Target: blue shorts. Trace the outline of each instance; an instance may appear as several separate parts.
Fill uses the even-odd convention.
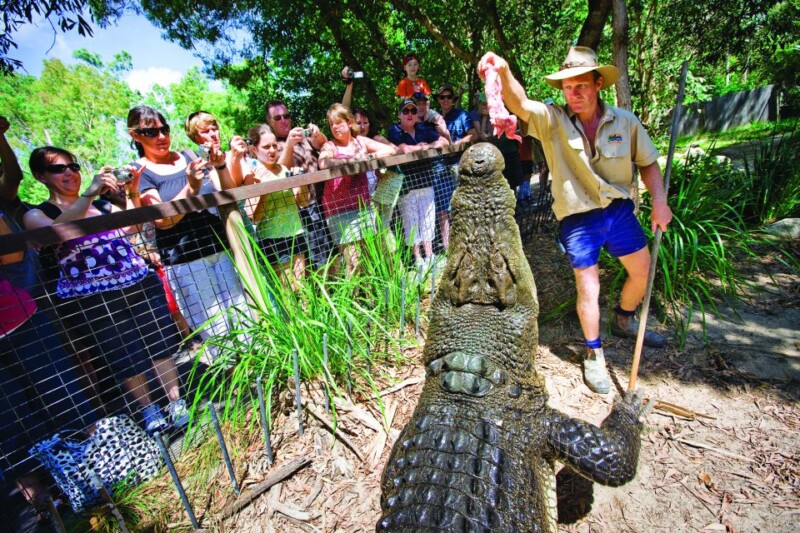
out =
[[[565,217],[560,224],[559,240],[567,253],[573,269],[590,267],[597,264],[601,250],[604,246],[613,257],[621,257],[638,251],[647,245],[647,239],[641,226],[634,213],[634,202],[629,199],[616,199],[605,209],[598,209]]]

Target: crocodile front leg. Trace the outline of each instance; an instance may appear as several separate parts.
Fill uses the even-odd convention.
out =
[[[640,446],[641,417],[644,410],[640,394],[628,393],[623,400],[617,399],[611,411],[599,428],[587,422],[572,418],[553,410],[550,419],[547,441],[553,452],[555,458],[590,480],[609,486],[618,486],[628,482],[635,476]]]

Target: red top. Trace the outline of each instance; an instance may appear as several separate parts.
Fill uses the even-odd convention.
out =
[[[431,95],[431,90],[425,80],[419,77],[416,80],[412,81],[405,77],[398,83],[396,90],[396,96],[403,98],[411,98],[415,92],[421,92],[427,95]]]
[[[354,175],[338,177],[325,182],[321,203],[325,218],[338,214],[359,209],[362,206],[370,205],[370,200],[368,180],[366,173],[362,172]],[[339,153],[339,147],[334,143],[336,150],[333,158],[340,159],[364,159],[367,152],[358,140],[354,139],[356,146],[356,153],[352,155]]]
[[[37,308],[35,301],[28,292],[23,289],[14,287],[9,280],[0,277],[0,338],[10,333],[25,322],[33,315]]]

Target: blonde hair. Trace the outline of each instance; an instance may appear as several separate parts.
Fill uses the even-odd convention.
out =
[[[353,114],[348,107],[340,103],[336,103],[331,106],[327,112],[326,116],[329,124],[341,120],[348,122],[350,131],[352,136],[355,137],[360,134],[360,129],[356,123],[355,125],[355,119]]]
[[[198,111],[190,114],[185,121],[185,130],[186,134],[194,143],[199,143],[197,135],[201,129],[210,126],[214,126],[219,130],[219,125],[215,117],[211,114],[205,111]]]

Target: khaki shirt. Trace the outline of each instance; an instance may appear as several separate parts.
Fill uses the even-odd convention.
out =
[[[657,160],[658,152],[638,118],[630,112],[599,102],[603,111],[595,138],[595,156],[591,155],[587,138],[578,119],[567,106],[549,105],[535,101],[529,101],[524,109],[530,114],[522,118],[527,124],[526,133],[540,140],[553,179],[552,190],[554,199],[553,210],[558,221],[569,215],[606,207],[615,199],[631,198],[633,179],[632,163],[639,167],[648,166]]]

